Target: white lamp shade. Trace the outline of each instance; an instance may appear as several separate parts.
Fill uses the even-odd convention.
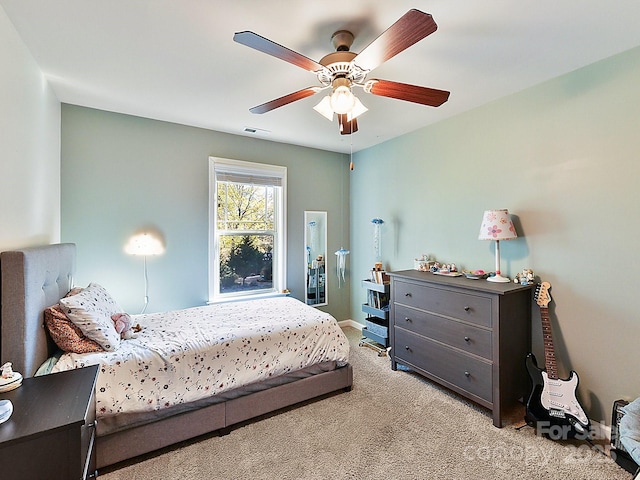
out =
[[[334,111],[331,104],[331,96],[325,95],[318,104],[312,108],[330,121],[333,121],[334,115]],[[354,106],[347,114],[347,121],[351,121],[369,110],[354,94]]]
[[[348,113],[347,114],[347,120],[350,121],[356,118],[367,111],[368,111],[368,108],[364,106],[360,100],[354,95],[355,103],[355,104],[352,110]]]
[[[127,254],[144,256],[157,255],[164,253],[164,246],[160,239],[149,233],[142,233],[140,234],[133,235],[125,246],[125,251]]]
[[[330,96],[326,94],[322,99],[317,105],[312,108],[316,111],[322,115],[330,121],[333,121],[334,112],[331,106],[330,100]]]
[[[479,240],[511,240],[517,238],[517,234],[507,209],[500,209],[496,210],[489,210],[485,211],[483,217],[479,235]]]

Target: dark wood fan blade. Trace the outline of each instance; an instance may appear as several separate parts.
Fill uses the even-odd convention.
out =
[[[426,105],[436,107],[441,105],[449,99],[450,92],[436,89],[377,79],[372,79],[365,84],[365,90],[374,95],[388,97]]]
[[[341,135],[348,135],[354,133],[358,131],[357,118],[355,118],[349,121],[346,114],[338,114],[339,131]]]
[[[251,31],[236,32],[233,38],[236,42],[273,56],[312,72],[315,72],[324,68],[324,67],[315,61],[303,55],[278,44]]]
[[[431,15],[415,9],[410,10],[379,36],[352,60],[357,66],[366,71],[370,71],[437,30],[437,26]]]
[[[317,93],[320,89],[319,87],[309,87],[278,98],[257,106],[251,108],[249,112],[256,114],[262,114],[283,106],[298,100],[304,99]]]

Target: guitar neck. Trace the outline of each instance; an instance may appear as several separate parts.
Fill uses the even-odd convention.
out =
[[[552,335],[550,319],[547,307],[540,306],[540,310],[542,323],[543,337],[545,356],[545,366],[548,378],[553,379],[558,379],[557,366]]]

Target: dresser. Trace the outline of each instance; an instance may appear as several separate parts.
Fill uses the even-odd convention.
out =
[[[392,370],[396,370],[398,364],[404,365],[427,378],[493,411],[493,425],[502,427],[502,413],[512,404],[525,398],[530,386],[525,366],[526,355],[530,351],[532,294],[532,286],[524,286],[512,283],[494,283],[483,280],[444,276],[413,270],[391,272],[390,338]]]
[[[0,425],[0,477],[4,480],[46,479],[83,480],[96,477],[95,466],[95,401],[94,392],[98,366],[90,367],[24,379],[22,386],[14,390],[0,394],[0,398],[12,400],[14,410],[10,419]]]

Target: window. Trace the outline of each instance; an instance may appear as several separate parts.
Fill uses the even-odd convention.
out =
[[[210,157],[210,191],[209,302],[216,302],[241,297],[269,295],[286,289],[286,254],[285,250],[286,240],[286,167],[277,166]]]

